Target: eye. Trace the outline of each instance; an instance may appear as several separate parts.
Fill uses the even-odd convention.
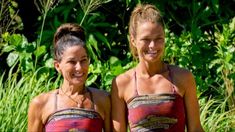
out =
[[[144,38],[140,40],[145,43],[150,41],[151,40],[147,38]]]
[[[164,38],[157,38],[156,37],[155,42],[159,43],[160,42],[164,42]]]
[[[83,64],[88,64],[89,63],[89,59],[87,58],[85,58],[81,60],[80,63]]]
[[[67,63],[72,64],[76,64],[76,61],[72,60],[68,60],[70,61],[67,61]]]

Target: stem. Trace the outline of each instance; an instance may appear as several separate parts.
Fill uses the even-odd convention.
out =
[[[3,5],[4,7],[3,3],[4,5],[4,0],[3,0],[1,4],[0,13],[0,20],[1,18],[3,14],[2,15],[3,11]]]
[[[87,9],[84,13],[84,15],[80,23],[81,26],[85,18],[89,11],[88,12],[89,8],[89,5]]]
[[[10,27],[13,22],[15,17],[16,17],[19,11],[19,9],[10,20],[6,26],[5,32],[9,30],[8,29],[10,30]],[[15,31],[14,27],[12,30],[13,31],[9,33],[14,33]]]
[[[43,14],[43,19],[41,28],[39,40],[36,46],[36,52],[40,46],[41,41],[44,28],[46,16],[47,14],[47,12],[45,12],[44,16]],[[35,61],[35,67],[34,68],[36,69],[37,62],[38,58],[37,54],[36,56]]]
[[[43,15],[43,19],[40,33],[39,41],[36,46],[36,52],[38,50],[38,46],[39,48],[41,43],[42,37],[42,36],[44,28],[46,17],[50,7],[49,5],[49,1],[51,0],[48,0],[46,6],[44,10],[45,10],[45,13]],[[36,69],[37,61],[38,61],[38,57],[36,54],[35,63],[34,69],[35,67],[34,71]]]

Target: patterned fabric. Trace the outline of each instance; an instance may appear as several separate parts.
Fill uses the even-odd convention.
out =
[[[184,106],[183,100],[181,96],[177,94],[162,94],[158,95],[141,95],[134,98],[128,103],[128,118],[131,132],[149,132],[153,131],[176,132],[174,131],[180,132],[184,132],[185,123]]]
[[[96,112],[92,110],[89,110],[77,108],[69,108],[71,109],[66,109],[55,112],[52,116],[50,116],[46,124],[45,129],[46,132],[51,132],[53,131],[60,132],[102,132],[103,125],[103,121],[100,115]]]
[[[185,111],[183,98],[176,92],[172,80],[171,72],[169,66],[168,67],[170,80],[172,84],[172,93],[160,94],[139,95],[137,82],[136,73],[134,74],[135,78],[135,84],[136,94],[134,97],[127,101],[128,115],[128,119],[131,132],[156,132],[154,131],[163,132],[184,132],[185,130]]]

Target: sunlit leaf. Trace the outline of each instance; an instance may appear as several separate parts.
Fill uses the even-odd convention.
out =
[[[9,67],[13,66],[17,61],[19,57],[19,54],[15,52],[11,52],[8,56],[7,59],[7,63]]]
[[[38,57],[39,57],[48,51],[46,51],[46,47],[47,46],[43,45],[39,47],[34,51],[34,55]]]
[[[86,85],[89,86],[96,81],[96,80],[98,76],[97,74],[93,74],[89,76],[86,81]]]
[[[45,66],[50,68],[54,68],[54,60],[55,59],[51,58],[47,60],[46,59]]]
[[[15,49],[15,46],[13,45],[5,45],[3,49],[2,48],[2,52],[9,52]]]

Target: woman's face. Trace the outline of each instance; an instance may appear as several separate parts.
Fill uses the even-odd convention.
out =
[[[136,38],[134,38],[132,39],[132,43],[136,48],[138,53],[139,61],[144,60],[151,63],[153,62],[160,61],[162,56],[164,52],[165,42],[165,36],[163,28],[160,24],[154,23],[155,22],[145,21],[147,22],[139,23],[138,24],[138,25],[136,33]]]
[[[62,58],[60,62],[55,61],[55,66],[58,72],[59,71],[61,73],[64,79],[64,82],[68,82],[70,84],[68,85],[82,86],[84,85],[87,78],[89,66],[89,59],[86,50],[82,46],[78,45],[79,46],[72,46],[65,49],[62,55]]]

